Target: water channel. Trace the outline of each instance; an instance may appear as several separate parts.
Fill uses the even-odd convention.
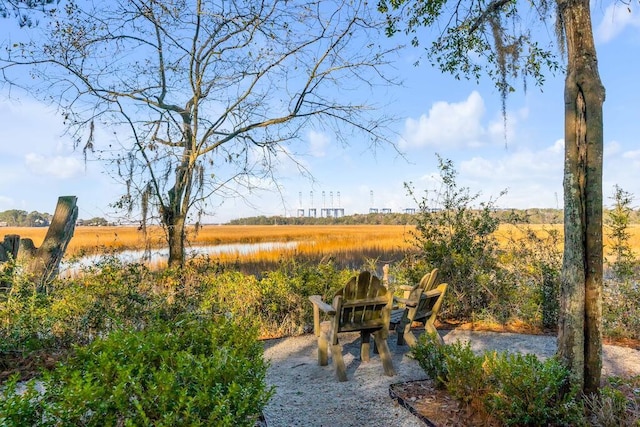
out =
[[[71,262],[65,260],[61,264],[60,271],[62,276],[69,275],[96,264],[106,257],[115,258],[124,263],[141,263],[152,265],[168,260],[169,253],[168,248],[157,248],[149,251],[141,250],[127,250],[107,255],[100,254],[90,255],[75,259]],[[262,242],[258,243],[250,243],[246,244],[240,243],[203,246],[194,246],[186,249],[186,257],[188,258],[203,255],[213,256],[223,254],[236,254],[240,256],[256,253],[261,251],[290,250],[294,249],[298,246],[298,242]]]

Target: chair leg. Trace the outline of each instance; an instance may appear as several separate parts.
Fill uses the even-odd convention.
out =
[[[410,329],[411,328],[406,328],[409,329],[405,332],[404,337],[404,338],[406,342],[409,347],[414,347],[417,343],[417,339],[416,337]]]
[[[398,347],[406,344],[404,337],[405,330],[406,324],[405,324],[401,322],[396,326],[397,343]]]
[[[346,369],[344,361],[342,354],[342,348],[340,344],[332,345],[332,354],[333,362],[338,380],[342,382],[347,381]]]
[[[324,366],[328,365],[328,340],[325,334],[321,333],[318,337],[318,363],[320,366]]]
[[[397,342],[397,346],[401,346],[406,344],[405,338],[405,334],[410,331],[411,326],[411,322],[408,318],[408,313],[406,309],[403,313],[402,317],[399,322],[396,326]]]
[[[361,337],[361,341],[360,358],[362,361],[367,362],[370,360],[370,337],[371,333],[368,331],[361,331],[360,333]]]
[[[391,354],[386,340],[382,335],[381,331],[376,331],[378,332],[374,332],[374,340],[379,350],[381,360],[383,364],[384,371],[386,376],[392,376],[397,375],[393,366]]]
[[[435,327],[434,323],[435,319],[428,319],[425,323],[425,333],[430,334],[434,334],[440,344],[443,345],[444,341]]]

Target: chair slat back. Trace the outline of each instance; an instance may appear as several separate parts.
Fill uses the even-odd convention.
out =
[[[438,273],[438,269],[434,268],[430,273],[425,274],[422,278],[420,282],[420,287],[422,288],[423,292],[427,292],[434,288],[435,287],[436,279]]]
[[[390,292],[384,287],[379,278],[367,271],[363,271],[356,277],[351,278],[345,287],[338,291],[334,300],[334,306],[338,311],[338,326],[340,332],[353,331],[365,329],[373,329],[383,327],[388,320],[388,314],[385,315],[385,310],[389,310],[390,306]]]
[[[418,300],[424,292],[426,292],[434,288],[435,286],[438,269],[434,268],[433,270],[427,273],[423,276],[418,284],[414,285],[411,290],[405,290],[404,295],[404,299]]]
[[[420,298],[420,300],[417,307],[415,319],[418,319],[430,316],[436,305],[440,299],[440,296],[445,292],[447,285],[445,284],[441,284],[435,289],[433,289],[427,293],[423,293]]]

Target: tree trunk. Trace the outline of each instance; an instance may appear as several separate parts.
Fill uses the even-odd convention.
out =
[[[184,263],[184,251],[185,229],[185,224],[184,217],[180,216],[175,216],[172,224],[166,224],[168,237],[169,249],[169,256],[168,263],[169,267],[181,267]]]
[[[59,265],[63,257],[69,242],[73,236],[78,213],[78,209],[76,205],[77,198],[73,196],[64,196],[59,197],[54,215],[42,245],[36,249],[31,239],[21,239],[18,255],[19,260],[24,260],[24,272],[33,276],[37,283],[37,287],[40,292],[44,291],[49,283],[58,275]]]
[[[602,108],[604,100],[604,88],[599,77],[588,0],[559,0],[558,4],[566,35],[568,64],[565,85],[565,160],[564,183],[564,251],[561,292],[561,308],[558,337],[558,354],[571,370],[582,389],[587,393],[596,391],[600,384],[602,363],[602,337],[601,333],[603,253],[602,224],[602,187],[603,131]]]

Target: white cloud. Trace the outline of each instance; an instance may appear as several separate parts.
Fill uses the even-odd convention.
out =
[[[482,195],[481,200],[498,197],[502,190],[507,189],[507,194],[498,199],[498,206],[512,208],[526,208],[548,206],[556,206],[558,197],[562,197],[563,155],[563,140],[558,140],[553,145],[537,150],[524,149],[514,152],[506,152],[502,157],[494,159],[475,157],[460,164],[460,184],[469,187],[473,193],[480,191]]]
[[[615,3],[608,6],[605,10],[603,18],[596,30],[596,38],[599,42],[606,43],[612,40],[622,33],[627,27],[633,27],[640,28],[640,17],[634,6],[630,4],[628,5]]]
[[[604,147],[604,154],[605,158],[611,156],[619,154],[622,150],[621,144],[619,142],[615,141],[609,141],[611,142],[605,144]]]
[[[3,196],[0,195],[0,206],[7,209],[2,209],[5,210],[10,209],[14,204],[15,203],[13,199],[9,197]]]
[[[609,203],[615,185],[619,186],[637,198],[640,193],[640,182],[636,178],[636,172],[640,167],[640,150],[631,150],[625,151],[621,149],[610,155],[605,154],[604,160],[603,181],[603,189],[605,200],[605,204]],[[636,201],[633,206],[637,205]]]
[[[492,142],[496,144],[505,144],[510,146],[517,141],[515,141],[515,127],[518,121],[516,115],[507,113],[506,121],[500,112],[500,115],[490,122],[488,128],[488,133]]]
[[[405,122],[405,126],[400,143],[401,148],[409,148],[429,146],[438,147],[450,147],[473,146],[481,145],[480,138],[486,133],[481,124],[481,118],[485,111],[483,99],[478,92],[473,91],[466,100],[458,103],[450,103],[441,101],[433,104],[428,114],[421,115],[419,119],[408,118]]]
[[[564,140],[563,138],[555,141],[554,145],[548,148],[547,147],[547,151],[554,154],[559,154],[557,153],[564,155]]]
[[[324,157],[326,154],[326,150],[330,143],[330,137],[324,133],[312,130],[308,132],[307,136],[309,143],[309,150],[310,154],[314,157]]]
[[[639,160],[640,162],[640,150],[630,150],[632,151],[627,151],[623,153],[623,158],[634,160]]]
[[[66,179],[81,175],[84,171],[84,166],[81,160],[77,158],[69,156],[56,156],[48,157],[33,153],[28,153],[25,157],[25,162],[28,169],[33,173],[39,175],[47,175],[59,179]]]
[[[624,164],[624,166],[613,168],[617,177],[616,179],[617,183],[629,182],[629,177],[636,177],[636,171],[640,169],[640,150],[632,150],[630,151],[626,151],[622,153],[621,158],[619,162]],[[617,164],[618,158],[608,159],[605,156],[605,166],[607,162],[613,165]],[[631,181],[633,181],[635,186],[638,186],[639,180],[631,178]]]

